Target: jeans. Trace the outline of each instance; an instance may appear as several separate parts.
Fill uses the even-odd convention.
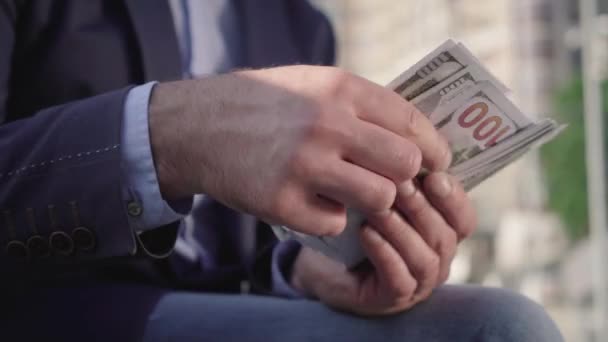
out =
[[[290,300],[258,296],[205,294],[188,292],[170,292],[161,297],[149,316],[145,331],[144,342],[169,341],[380,341],[384,342],[437,341],[481,341],[554,342],[563,340],[557,328],[540,306],[518,294],[502,289],[484,288],[476,286],[448,286],[439,287],[428,300],[403,313],[391,316],[364,318],[337,312],[315,301],[307,300]]]

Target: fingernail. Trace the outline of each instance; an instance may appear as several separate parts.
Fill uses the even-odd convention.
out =
[[[448,175],[444,173],[438,173],[432,176],[434,177],[430,180],[429,189],[430,193],[437,197],[444,197],[450,194],[452,190],[452,183]]]
[[[400,184],[398,188],[398,191],[402,196],[409,197],[413,196],[416,193],[417,189],[412,180],[408,180]]]

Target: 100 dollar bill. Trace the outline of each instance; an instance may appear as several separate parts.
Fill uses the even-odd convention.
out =
[[[476,66],[480,69],[484,69],[473,55],[461,44],[457,44],[451,40],[447,40],[417,63],[390,82],[387,86],[408,101],[412,100],[425,92],[443,82],[455,74],[472,65]],[[487,73],[488,80],[495,84],[495,86],[505,93],[508,89],[501,82],[489,73]]]
[[[471,65],[452,75],[442,82],[431,88],[419,96],[410,101],[417,107],[419,111],[427,115],[430,121],[435,125],[443,118],[437,116],[441,113],[437,109],[447,107],[452,103],[457,103],[462,100],[461,94],[469,89],[483,82],[489,82],[492,86],[496,88],[495,83],[491,81],[492,78],[488,71],[475,65]]]
[[[499,142],[515,134],[533,122],[524,116],[512,103],[489,82],[481,82],[462,93],[459,98],[437,109],[435,113],[439,121],[435,126],[439,132],[447,139],[452,151],[452,166],[457,165],[476,156],[483,151],[495,145]]]

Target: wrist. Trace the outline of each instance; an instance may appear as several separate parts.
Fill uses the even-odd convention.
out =
[[[150,99],[149,112],[150,142],[159,185],[162,196],[168,200],[178,200],[192,195],[197,192],[188,184],[186,172],[179,172],[185,169],[181,166],[186,158],[183,152],[183,129],[178,126],[184,112],[185,97],[176,89],[179,82],[162,83],[155,86],[152,91]]]

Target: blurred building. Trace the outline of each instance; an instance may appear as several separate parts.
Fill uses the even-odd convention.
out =
[[[338,60],[339,65],[381,84],[387,83],[449,37],[463,42],[494,74],[513,90],[512,98],[525,113],[535,118],[550,114],[551,94],[555,85],[568,78],[571,71],[572,58],[562,38],[571,25],[572,7],[576,8],[576,2],[568,0],[495,0],[487,1],[465,0],[429,0],[425,1],[407,0],[398,1],[386,0],[316,0],[317,5],[324,9],[331,17],[336,31],[339,45]],[[482,229],[493,230],[504,213],[516,209],[531,209],[542,208],[544,195],[541,176],[535,154],[531,154],[523,160],[501,172],[478,187],[474,192],[474,200],[478,203]]]
[[[485,66],[512,90],[510,97],[524,113],[534,118],[551,115],[554,91],[580,69],[579,37],[576,29],[578,4],[576,0],[425,0],[315,0],[316,4],[330,16],[337,34],[338,46],[338,65],[381,84],[386,84],[448,38],[460,40],[478,57]],[[556,217],[545,211],[545,192],[541,169],[536,154],[530,153],[522,160],[508,167],[475,189],[471,195],[478,208],[480,223],[479,232],[460,246],[458,255],[452,266],[451,282],[474,282],[509,287],[518,290],[546,306],[557,321],[567,340],[585,341],[585,315],[578,312],[588,312],[589,306],[581,309],[576,304],[560,302],[566,292],[588,293],[588,285],[582,290],[572,291],[567,288],[580,283],[581,277],[590,279],[588,274],[569,275],[570,282],[557,279],[557,266],[567,258],[568,241]],[[579,265],[587,250],[582,247],[581,257],[571,259],[567,264]],[[608,0],[600,0],[601,6],[608,7]]]

